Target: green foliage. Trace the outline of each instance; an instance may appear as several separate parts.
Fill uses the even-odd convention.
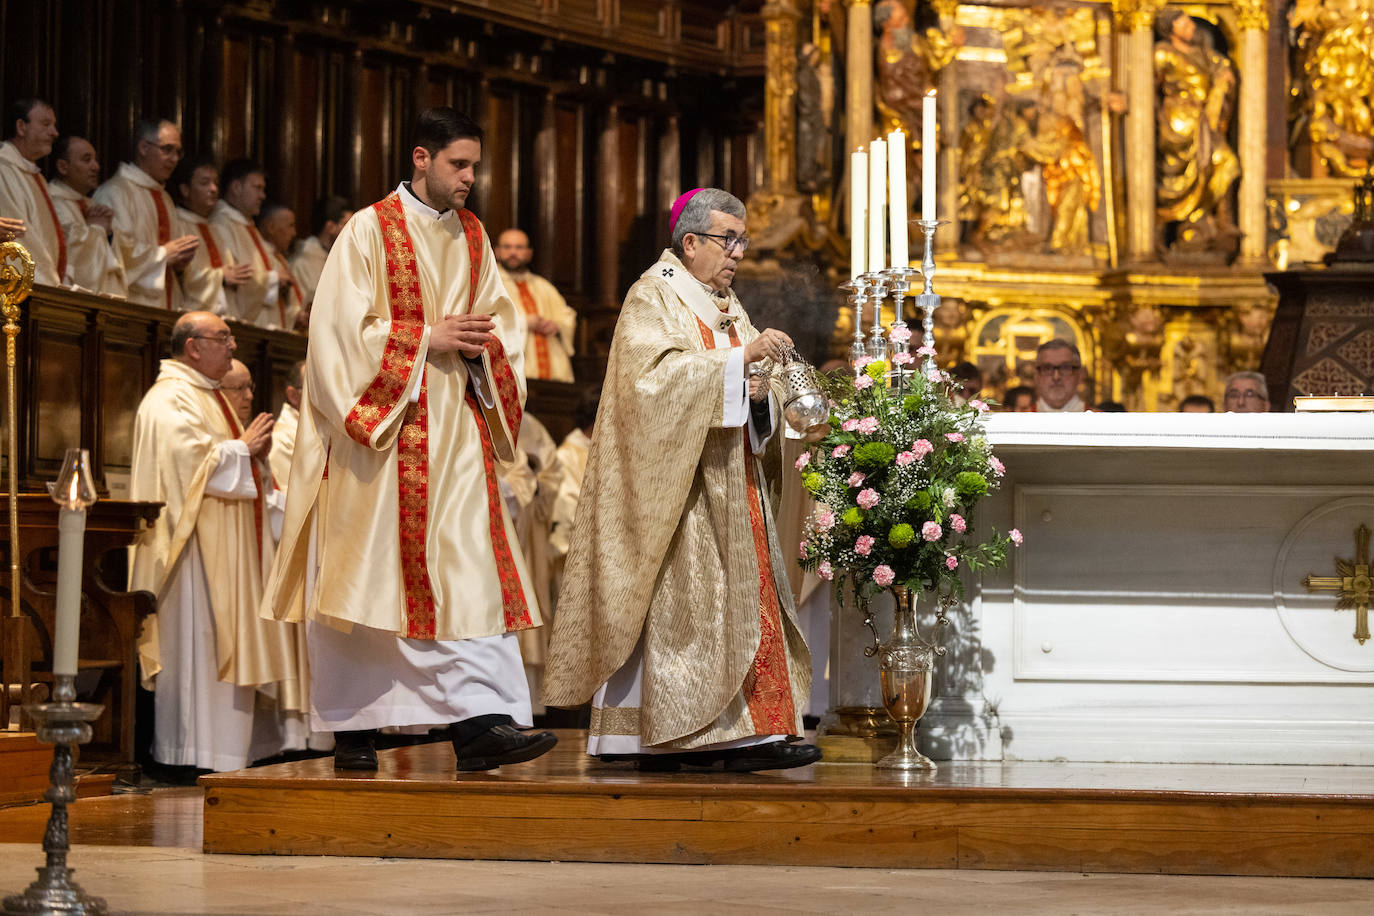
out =
[[[896,453],[895,449],[891,444],[884,442],[866,442],[855,447],[853,453],[853,460],[857,468],[866,469],[876,469],[892,464]]]

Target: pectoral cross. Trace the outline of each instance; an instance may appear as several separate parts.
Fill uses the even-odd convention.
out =
[[[1332,591],[1340,593],[1335,610],[1356,609],[1356,625],[1354,637],[1362,646],[1370,637],[1368,613],[1374,594],[1371,577],[1370,550],[1370,528],[1362,523],[1356,530],[1356,554],[1353,562],[1335,558],[1338,576],[1333,577],[1307,575],[1301,583],[1311,591]]]

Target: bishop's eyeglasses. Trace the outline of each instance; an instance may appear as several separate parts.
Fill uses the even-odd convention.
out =
[[[742,253],[749,248],[750,240],[747,236],[739,236],[730,234],[692,233],[699,236],[716,240],[728,255],[736,251]]]

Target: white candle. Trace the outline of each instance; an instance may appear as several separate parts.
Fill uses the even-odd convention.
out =
[[[59,513],[59,538],[58,577],[56,595],[56,616],[52,668],[54,675],[76,675],[79,637],[84,534],[86,511],[62,509]]]
[[[867,263],[869,272],[877,272],[886,268],[886,229],[884,208],[886,201],[887,166],[886,145],[882,139],[875,139],[870,144],[869,157],[868,250]]]
[[[866,212],[868,192],[868,154],[861,148],[851,153],[850,174],[850,220],[849,225],[851,237],[851,279],[855,279],[865,271],[866,245]]]
[[[936,92],[932,88],[923,99],[922,137],[922,218],[926,220],[936,220],[936,162],[937,158],[936,139]]]
[[[892,267],[905,268],[909,266],[908,243],[908,223],[909,209],[906,178],[906,158],[907,146],[904,132],[899,129],[890,133],[887,140],[889,156],[888,181],[889,230]]]

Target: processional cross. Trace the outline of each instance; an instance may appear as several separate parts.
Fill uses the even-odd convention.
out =
[[[1368,613],[1371,602],[1374,598],[1374,585],[1371,580],[1370,543],[1371,529],[1362,523],[1356,530],[1356,554],[1353,562],[1343,560],[1337,556],[1335,560],[1338,576],[1332,577],[1309,575],[1302,580],[1302,584],[1311,591],[1332,591],[1340,593],[1335,610],[1352,609],[1356,610],[1356,625],[1354,637],[1362,646],[1370,637]]]

